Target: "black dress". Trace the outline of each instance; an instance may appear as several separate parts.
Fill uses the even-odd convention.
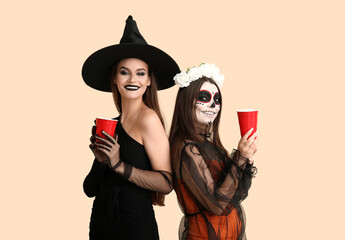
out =
[[[84,181],[84,191],[88,197],[95,197],[92,210],[90,225],[90,239],[93,240],[138,239],[149,240],[159,239],[157,224],[155,218],[151,200],[151,191],[140,187],[126,180],[117,174],[105,164],[100,163],[95,159],[91,170]],[[120,122],[120,117],[117,117],[118,122],[116,130],[118,137],[118,142],[120,145],[120,159],[124,162],[129,164],[139,169],[152,170],[148,156],[143,145],[139,143],[128,135],[124,130]]]

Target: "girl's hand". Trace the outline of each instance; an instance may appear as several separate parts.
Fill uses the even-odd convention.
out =
[[[106,139],[95,135],[95,138],[101,142],[101,143],[95,141],[96,150],[101,153],[105,154],[108,159],[109,167],[113,168],[115,166],[119,163],[120,159],[120,146],[117,142],[118,136],[116,136],[116,140],[110,135],[106,132],[102,130],[102,134],[106,137]]]
[[[254,160],[253,157],[254,155],[257,151],[257,141],[258,131],[257,131],[249,138],[248,138],[251,133],[252,133],[253,129],[253,128],[247,132],[240,140],[238,144],[238,149],[243,157],[245,157],[249,159],[249,163],[251,163],[252,164]]]

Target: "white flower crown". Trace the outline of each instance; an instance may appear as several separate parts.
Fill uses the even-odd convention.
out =
[[[203,63],[196,67],[188,68],[187,71],[182,71],[182,72],[175,75],[173,79],[174,80],[176,85],[177,85],[181,88],[189,86],[191,82],[199,79],[204,76],[205,77],[213,79],[220,88],[223,84],[224,79],[224,75],[220,74],[220,69],[213,64],[207,63]]]

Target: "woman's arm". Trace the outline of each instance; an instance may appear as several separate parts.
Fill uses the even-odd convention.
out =
[[[169,145],[168,138],[160,120],[155,112],[149,109],[143,116],[140,122],[140,131],[142,135],[143,143],[151,164],[153,171],[147,171],[132,167],[132,173],[129,177],[128,180],[142,187],[165,194],[167,194],[171,192],[173,188],[172,181],[171,167],[170,160],[170,149]],[[121,169],[119,169],[114,171],[116,171],[121,173]]]
[[[178,175],[177,177],[183,179],[183,182],[200,204],[206,209],[216,215],[222,214],[233,198],[236,193],[240,181],[244,180],[242,177],[243,169],[239,168],[237,165],[233,164],[229,166],[229,170],[224,180],[220,185],[216,186],[210,171],[202,155],[196,145],[192,144],[188,144],[183,148],[181,156],[182,158],[180,163],[181,165],[180,171],[175,169]],[[241,162],[245,163],[249,160],[242,157]],[[234,156],[233,152],[232,156]]]
[[[92,167],[89,173],[86,177],[83,183],[83,188],[85,193],[88,197],[92,197],[96,196],[99,189],[99,185],[103,178],[108,168],[108,165],[103,163],[100,163],[96,158],[93,163]]]
[[[100,151],[106,153],[110,160],[110,164],[114,171],[130,181],[131,182],[143,188],[166,194],[170,193],[173,188],[172,183],[172,178],[170,162],[170,151],[168,139],[163,127],[156,113],[150,111],[150,112],[144,115],[140,122],[140,130],[142,134],[143,143],[151,163],[153,171],[144,170],[136,168],[127,163],[122,162],[119,157],[119,151],[120,147],[115,139],[105,132],[102,133],[107,137],[107,141],[96,136],[96,138],[103,142],[108,146],[103,145],[100,149],[100,144],[95,143]]]
[[[170,154],[170,150],[168,138],[160,120],[155,112],[149,110],[144,116],[141,122],[141,129],[143,141],[143,144],[148,155],[153,169],[155,170],[162,171],[171,172]]]
[[[89,173],[86,177],[83,184],[83,188],[85,193],[88,197],[92,197],[96,196],[97,192],[98,192],[100,183],[104,176],[108,168],[108,161],[107,157],[103,152],[97,151],[95,145],[94,146],[96,128],[97,127],[93,126],[91,132],[91,136],[90,140],[91,144],[89,146],[90,148],[94,154],[95,158],[91,169]]]
[[[196,146],[191,144],[187,144],[182,151],[181,157],[182,157],[180,164],[181,164],[181,169],[180,173],[184,183],[190,191],[200,204],[209,211],[216,215],[220,215],[224,211],[226,207],[229,203],[236,190],[238,182],[238,179],[231,177],[230,174],[227,174],[223,182],[220,186],[216,187],[216,185],[209,169],[199,150]]]

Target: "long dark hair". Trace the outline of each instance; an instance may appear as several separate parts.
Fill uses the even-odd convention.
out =
[[[171,149],[171,161],[173,166],[179,160],[183,145],[185,140],[189,140],[195,142],[199,142],[204,141],[204,138],[200,135],[196,125],[197,121],[195,113],[195,106],[196,98],[204,82],[209,82],[217,86],[217,88],[220,95],[221,93],[219,88],[213,79],[205,77],[199,79],[190,83],[189,87],[180,88],[177,95],[173,117],[169,137],[169,141]],[[222,150],[227,154],[228,153],[221,142],[219,135],[219,124],[221,116],[222,104],[220,106],[220,110],[212,125],[210,130],[212,133],[212,144],[216,147]]]
[[[157,91],[157,86],[154,73],[152,69],[148,65],[149,69],[149,76],[151,80],[151,84],[147,88],[143,96],[143,101],[146,106],[155,111],[159,118],[162,124],[164,129],[165,129],[165,125],[164,120],[161,113],[158,100]],[[118,63],[116,63],[113,67],[110,80],[112,89],[113,98],[115,105],[117,109],[120,114],[122,113],[121,96],[121,95],[115,83],[114,82],[117,72]],[[164,203],[165,195],[161,193],[157,192],[152,192],[151,198],[153,206],[154,205],[164,206]]]

